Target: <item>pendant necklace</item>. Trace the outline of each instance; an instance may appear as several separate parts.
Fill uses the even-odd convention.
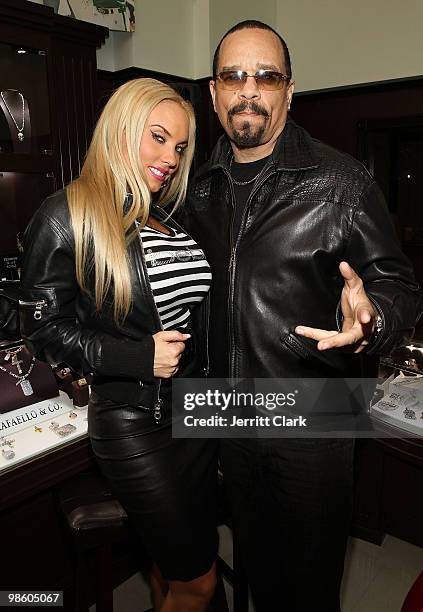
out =
[[[24,139],[24,135],[23,133],[25,125],[25,101],[24,97],[20,91],[14,90],[8,90],[4,91],[1,91],[0,94],[6,108],[15,126],[18,133],[18,138],[21,143]],[[20,128],[5,98],[5,94],[9,91],[15,91],[20,97],[22,104],[22,124]]]
[[[34,367],[35,357],[32,357],[28,370],[24,375],[18,363],[14,363],[17,367],[19,374],[16,374],[10,371],[1,365],[0,366],[0,370],[8,374],[13,378],[17,379],[16,386],[20,386],[22,391],[25,396],[31,396],[34,392],[32,386],[28,378],[32,371]]]

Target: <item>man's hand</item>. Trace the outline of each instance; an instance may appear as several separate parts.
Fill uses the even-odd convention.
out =
[[[343,317],[342,332],[324,330],[302,326],[296,326],[295,333],[318,341],[317,348],[322,351],[327,349],[350,346],[354,353],[359,353],[368,345],[374,330],[377,316],[377,312],[367,296],[361,279],[347,262],[341,262],[339,268],[345,282],[341,296],[341,306]]]
[[[178,364],[185,347],[185,342],[190,336],[190,334],[183,334],[175,330],[169,331],[162,331],[153,335],[155,345],[154,364],[154,376],[160,378],[169,378],[175,375],[178,369]]]

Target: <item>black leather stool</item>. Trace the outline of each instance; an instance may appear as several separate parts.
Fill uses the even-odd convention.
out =
[[[130,528],[127,515],[120,503],[113,497],[105,480],[96,473],[84,474],[62,486],[57,492],[59,505],[64,517],[70,535],[75,557],[74,578],[75,612],[86,612],[88,608],[88,577],[86,555],[90,552],[95,554],[95,594],[96,612],[113,612],[112,544],[130,537]],[[210,605],[210,612],[229,612],[222,579],[219,571],[216,592]],[[231,583],[232,569],[223,562],[225,568],[218,563],[218,566]],[[239,607],[238,612],[243,612]]]
[[[96,612],[113,612],[112,544],[116,542],[129,538],[130,534],[127,514],[120,504],[112,495],[105,480],[95,473],[86,473],[62,485],[57,493],[60,508],[64,516],[74,554],[74,591],[75,601],[74,608],[75,612],[86,612],[88,608],[88,596],[89,584],[94,577],[95,591]],[[87,558],[90,553],[95,555],[95,577],[89,576]]]

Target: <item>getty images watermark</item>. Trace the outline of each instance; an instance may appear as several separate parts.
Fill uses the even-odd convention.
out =
[[[249,438],[266,437],[270,438],[291,437],[374,437],[375,433],[370,413],[370,405],[377,391],[377,379],[244,379],[240,380],[218,379],[183,379],[173,379],[172,390],[172,435],[178,438],[208,437],[215,438]]]
[[[296,403],[296,396],[299,390],[289,393],[258,393],[238,391],[234,389],[228,392],[224,392],[218,389],[207,389],[206,393],[185,393],[183,399],[183,407],[185,411],[197,411],[197,408],[215,408],[221,412],[207,417],[188,414],[183,417],[185,427],[252,427],[307,427],[307,419],[302,416],[295,416],[289,417],[285,414],[275,414],[271,416],[260,414],[252,416],[240,416],[236,409],[245,409],[253,406],[271,412],[277,409],[294,407]]]

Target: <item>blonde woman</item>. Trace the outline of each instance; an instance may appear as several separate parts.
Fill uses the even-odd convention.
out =
[[[89,409],[89,435],[99,464],[139,534],[141,542],[154,561],[151,580],[155,609],[164,612],[204,612],[214,590],[217,541],[215,522],[216,449],[213,441],[172,439],[170,421],[170,378],[200,366],[193,347],[201,342],[190,316],[207,294],[211,280],[210,269],[201,249],[161,208],[169,202],[176,207],[184,200],[194,147],[195,123],[192,107],[171,88],[153,79],[138,79],[121,86],[109,100],[97,124],[81,175],[65,189],[48,198],[34,216],[26,233],[21,285],[25,304],[20,317],[25,341],[33,352],[52,363],[64,362],[79,373],[94,373]]]

